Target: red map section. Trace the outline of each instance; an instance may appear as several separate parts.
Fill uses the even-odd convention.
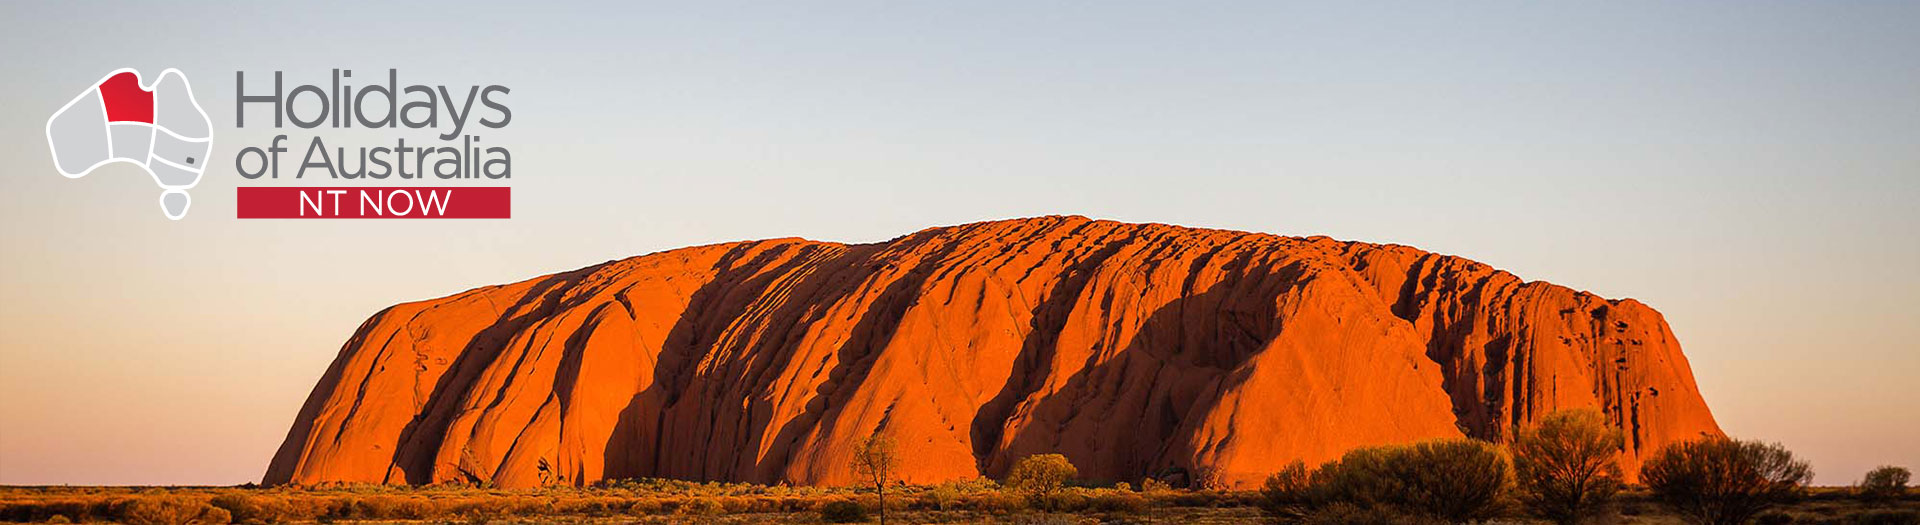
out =
[[[99,85],[99,90],[104,102],[108,122],[132,122],[153,123],[154,105],[153,93],[140,87],[137,74],[130,72],[121,72],[110,77]]]

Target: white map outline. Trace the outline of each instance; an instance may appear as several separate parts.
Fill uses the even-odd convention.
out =
[[[144,125],[152,133],[164,132],[173,138],[185,142],[209,144],[209,157],[214,133],[212,121],[194,96],[190,81],[182,72],[174,68],[166,68],[149,83],[141,84],[142,75],[134,68],[120,68],[108,73],[79,93],[48,118],[45,133],[56,168],[65,178],[74,179],[82,177],[105,165],[116,163],[132,164],[141,168],[163,189],[160,200],[163,213],[171,220],[181,220],[191,208],[191,201],[185,190],[195,187],[203,176],[205,169],[188,167],[154,157],[152,153],[156,142],[150,138],[147,160],[112,156],[112,125]],[[153,104],[153,123],[141,122],[111,122],[109,118],[101,121],[102,131],[106,136],[108,157],[78,172],[68,172],[60,165],[57,142],[53,135],[54,121],[91,92],[100,96],[102,115],[106,115],[106,97],[98,88],[107,81],[123,73],[134,74],[136,84],[143,90],[157,95],[155,88],[169,75],[178,76],[187,92],[186,98],[207,125],[207,138],[188,138],[159,125],[161,106],[157,101]],[[193,181],[182,185],[168,185],[149,167],[153,161],[194,173]],[[177,215],[166,207],[165,200],[174,193],[188,199]]]

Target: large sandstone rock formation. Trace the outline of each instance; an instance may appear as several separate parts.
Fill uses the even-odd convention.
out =
[[[901,476],[913,483],[1001,474],[1027,453],[1063,452],[1090,478],[1117,481],[1169,475],[1242,488],[1289,461],[1322,462],[1356,446],[1465,435],[1498,440],[1556,408],[1595,407],[1625,431],[1627,466],[1669,442],[1720,433],[1661,314],[1633,300],[1612,300],[1542,282],[1530,282],[1470,260],[1400,246],[1047,216],[931,229],[882,243],[851,245],[786,238],[679,249],[388,308],[363,324],[317,384],[264,477],[267,484],[331,482],[421,483],[463,481],[519,487],[637,477],[837,484],[850,481],[850,444],[877,431],[891,433],[906,451]]]

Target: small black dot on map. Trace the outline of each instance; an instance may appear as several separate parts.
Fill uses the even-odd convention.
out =
[[[184,161],[188,164],[193,164],[195,161],[195,159],[191,157],[187,157]]]

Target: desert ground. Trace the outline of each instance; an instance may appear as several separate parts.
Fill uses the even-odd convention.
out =
[[[640,480],[583,488],[503,490],[458,486],[421,487],[352,485],[307,488],[207,487],[0,487],[0,521],[15,523],[114,522],[134,524],[215,523],[817,523],[878,521],[878,499],[871,489],[763,486],[746,484]],[[997,488],[986,482],[897,487],[887,493],[888,523],[1001,523],[1026,524],[1109,523],[1272,523],[1278,521],[1261,510],[1258,491],[1197,491],[1156,488],[1142,491],[1132,487],[1069,487],[1046,499]],[[1760,516],[1757,523],[1913,523],[1920,518],[1920,492],[1885,501],[1861,501],[1847,487],[1822,487]],[[1624,491],[1597,524],[1673,524],[1688,523],[1640,489]],[[837,501],[856,501],[865,515],[852,518],[831,516],[822,509]],[[1548,523],[1526,516],[1526,509],[1516,509],[1513,517],[1495,519],[1493,523]]]

